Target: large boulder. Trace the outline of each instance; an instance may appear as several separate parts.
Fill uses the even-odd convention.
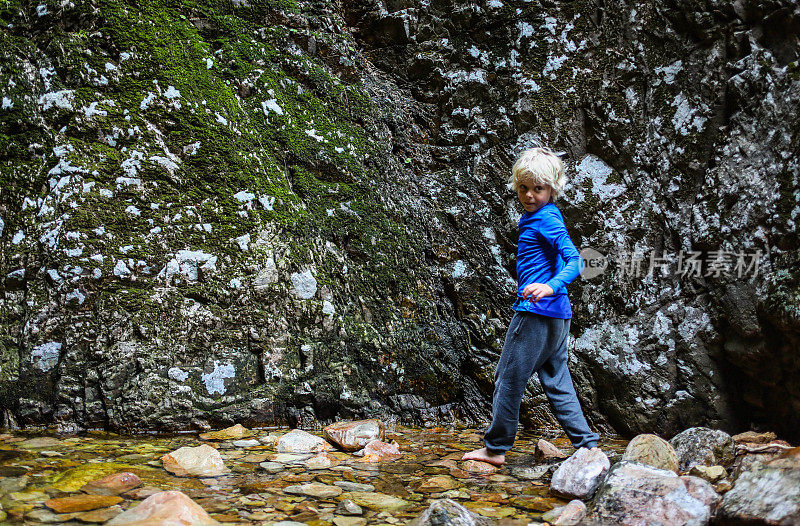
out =
[[[704,525],[708,523],[713,506],[719,501],[719,497],[709,483],[696,477],[684,476],[680,477],[672,471],[664,470],[630,461],[621,461],[613,466],[599,488],[592,502],[590,518],[610,522],[631,526],[648,526],[654,524]]]
[[[413,520],[406,526],[489,526],[493,524],[491,520],[476,514],[451,499],[435,500],[423,513]]]
[[[733,463],[735,456],[735,444],[731,436],[723,431],[701,427],[695,427],[686,430],[673,437],[670,441],[678,456],[680,470],[686,472],[696,465],[720,465],[727,467]]]
[[[180,525],[203,526],[218,526],[220,523],[210,517],[206,511],[185,494],[179,491],[165,491],[154,494],[147,498],[138,505],[118,515],[106,523],[106,526],[173,526]]]
[[[767,462],[754,464],[737,478],[733,488],[724,495],[718,514],[719,524],[753,524],[776,525],[800,524],[800,448],[794,448]]]
[[[607,456],[598,448],[581,448],[561,464],[552,476],[550,488],[553,493],[562,496],[581,499],[590,498],[600,484],[604,476],[610,467],[610,462]]]
[[[633,438],[629,443],[623,455],[622,460],[634,461],[661,469],[669,470],[678,473],[678,457],[674,448],[665,440],[653,434],[642,434]]]
[[[363,420],[348,422],[338,422],[325,427],[323,431],[326,438],[341,448],[346,451],[356,451],[361,449],[373,440],[383,440],[385,436],[385,425],[380,421],[376,419]]]
[[[216,449],[206,444],[195,447],[182,447],[172,452],[165,455],[161,458],[164,468],[168,471],[178,476],[215,477],[228,472],[224,464],[220,454]]]

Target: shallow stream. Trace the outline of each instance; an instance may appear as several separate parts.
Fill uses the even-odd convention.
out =
[[[322,526],[358,526],[378,524],[404,524],[421,513],[433,500],[451,497],[476,513],[511,524],[526,524],[567,501],[548,495],[549,476],[533,457],[537,440],[545,438],[569,454],[573,451],[565,436],[555,433],[523,433],[501,469],[483,475],[463,470],[462,453],[482,446],[480,431],[474,429],[394,427],[386,433],[386,441],[397,441],[404,457],[396,460],[368,464],[350,453],[332,452],[339,463],[327,469],[309,469],[303,462],[313,455],[279,455],[273,446],[236,447],[232,441],[202,441],[197,435],[157,436],[124,436],[93,432],[80,436],[47,436],[14,431],[0,432],[0,502],[8,524],[68,523],[73,524],[101,523],[136,504],[157,490],[179,489],[200,504],[211,516],[222,523],[267,524],[282,521],[293,521]],[[56,514],[44,505],[50,498],[80,495],[80,488],[90,481],[125,470],[141,477],[143,485],[119,496],[125,500],[109,508],[78,513]],[[214,478],[175,477],[162,467],[161,456],[183,446],[196,446],[205,443],[218,448],[230,473]],[[336,512],[341,497],[325,498],[286,494],[284,488],[308,482],[343,486],[344,492],[372,493],[361,500],[362,515],[346,516]],[[625,449],[626,441],[605,437],[600,445],[612,459]],[[264,429],[256,431],[256,436],[280,435],[289,429]]]

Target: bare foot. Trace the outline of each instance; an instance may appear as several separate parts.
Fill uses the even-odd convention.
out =
[[[488,463],[499,467],[505,463],[505,454],[491,454],[485,447],[471,452],[463,454],[462,460],[474,460]]]

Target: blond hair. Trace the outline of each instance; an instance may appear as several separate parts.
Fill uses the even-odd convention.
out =
[[[509,188],[517,191],[520,185],[525,183],[544,184],[549,185],[552,189],[551,200],[555,201],[562,192],[566,181],[563,162],[553,151],[545,147],[535,147],[522,152],[512,168],[512,173],[509,179]]]

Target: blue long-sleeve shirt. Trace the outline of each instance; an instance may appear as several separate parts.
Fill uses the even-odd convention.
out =
[[[523,214],[519,221],[519,239],[516,265],[518,285],[517,300],[512,308],[518,311],[525,311],[556,318],[568,319],[573,317],[566,286],[580,274],[582,262],[578,251],[569,236],[560,210],[551,202],[536,211]],[[541,299],[535,303],[522,297],[523,288],[532,283],[545,283],[553,289],[554,294]]]

